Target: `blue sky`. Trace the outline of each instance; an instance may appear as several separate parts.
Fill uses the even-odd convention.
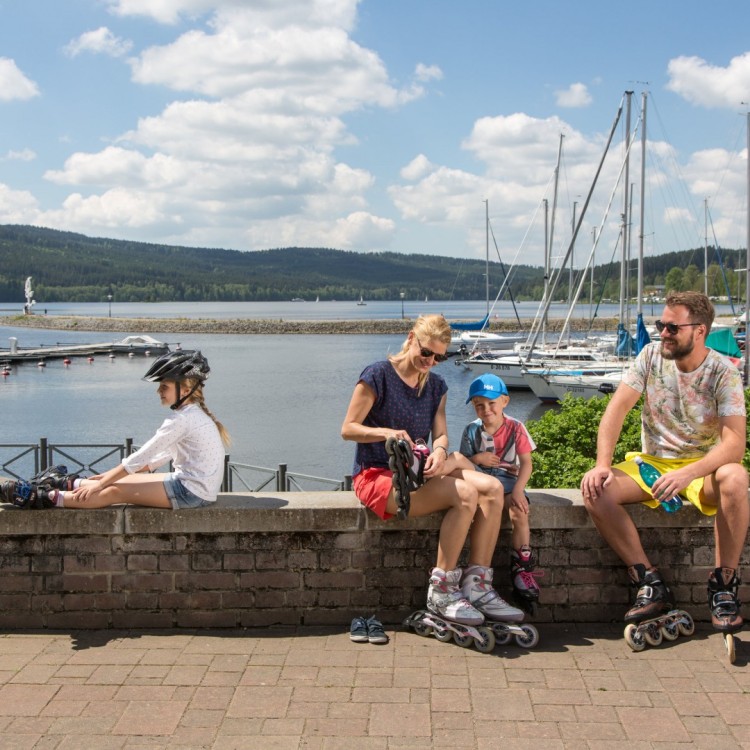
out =
[[[568,246],[574,209],[580,212],[624,90],[634,90],[631,126],[638,124],[642,92],[648,95],[644,248],[647,255],[703,245],[707,201],[710,244],[744,248],[746,235],[746,115],[750,98],[750,4],[743,1],[708,4],[691,0],[635,1],[621,7],[599,0],[512,2],[501,0],[23,0],[0,0],[0,223],[34,224],[99,236],[163,243],[254,250],[295,245],[485,257],[485,200],[503,262],[543,263],[543,199],[550,205],[560,134],[564,135],[552,255],[558,259]],[[594,227],[601,230],[596,262],[609,261],[615,252],[624,198],[616,179],[623,159],[624,124],[619,126],[575,249],[578,264],[590,252]],[[637,248],[640,218],[640,136],[631,157],[633,248]]]

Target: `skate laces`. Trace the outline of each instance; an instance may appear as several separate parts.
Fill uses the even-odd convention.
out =
[[[517,573],[524,587],[528,589],[537,589],[540,587],[536,581],[536,578],[540,578],[544,576],[544,571],[530,570],[521,569]]]

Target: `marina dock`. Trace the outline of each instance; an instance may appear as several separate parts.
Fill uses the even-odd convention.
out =
[[[88,358],[98,356],[107,356],[121,354],[136,356],[155,356],[163,354],[170,350],[169,345],[145,335],[129,336],[120,341],[83,344],[69,344],[61,343],[39,347],[19,347],[15,338],[11,338],[11,346],[7,349],[0,349],[0,364],[5,365],[27,362],[38,362],[50,359]]]

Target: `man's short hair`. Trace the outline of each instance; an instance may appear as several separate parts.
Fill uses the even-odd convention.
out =
[[[682,306],[686,307],[689,311],[691,322],[703,324],[706,326],[706,336],[710,332],[713,322],[715,313],[714,308],[707,296],[702,293],[694,291],[684,291],[682,292],[669,292],[666,298],[665,303],[667,307]]]

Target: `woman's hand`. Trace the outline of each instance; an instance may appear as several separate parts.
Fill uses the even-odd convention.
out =
[[[426,459],[425,465],[423,473],[425,477],[429,478],[443,475],[443,468],[447,459],[446,451],[440,447],[434,449]]]
[[[99,477],[90,477],[86,484],[80,486],[73,491],[73,497],[77,500],[83,502],[87,501],[90,498],[102,491],[104,488]]]

